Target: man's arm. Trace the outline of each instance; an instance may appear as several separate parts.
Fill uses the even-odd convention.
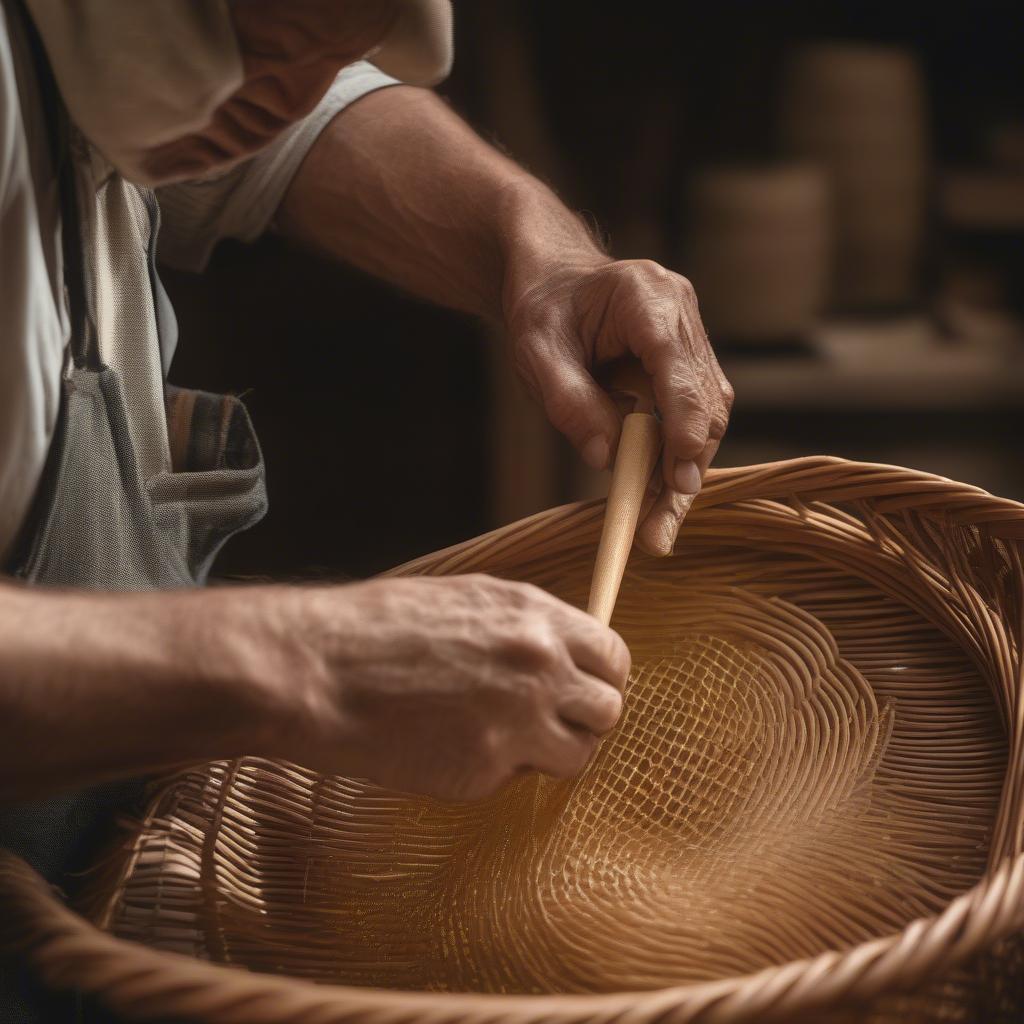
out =
[[[506,270],[525,277],[540,269],[529,266],[531,259],[541,263],[557,252],[562,262],[576,257],[583,266],[608,262],[583,225],[548,188],[479,137],[431,91],[406,86],[394,86],[365,97],[342,112],[311,147],[278,212],[276,224],[285,233],[427,299],[501,323]]]
[[[85,785],[108,778],[139,773],[182,761],[234,756],[266,746],[267,708],[261,708],[257,667],[242,640],[244,620],[201,594],[116,595],[42,590],[0,582],[0,799],[11,800]],[[272,692],[268,687],[263,695],[269,708]]]
[[[649,261],[614,261],[600,249],[583,223],[549,189],[481,139],[433,93],[400,85],[368,95],[338,115],[310,149],[279,210],[276,224],[285,233],[429,299],[485,317],[506,327],[519,370],[555,425],[567,435],[590,465],[600,469],[609,463],[621,429],[619,413],[591,374],[596,366],[628,353],[640,358],[651,377],[666,432],[663,492],[641,527],[639,539],[650,552],[666,554],[724,432],[733,395],[708,343],[689,281]]]
[[[622,639],[587,615],[532,587],[482,576],[454,576],[315,587],[232,587],[144,594],[46,591],[0,581],[0,801],[18,800],[190,761],[257,755],[284,758],[326,773],[367,777],[394,788],[452,799],[485,796],[526,766],[561,777],[579,771],[619,714],[630,657]]]

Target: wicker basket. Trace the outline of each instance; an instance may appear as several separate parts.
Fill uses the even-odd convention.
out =
[[[558,784],[524,778],[493,800],[457,810],[255,759],[196,767],[160,783],[146,820],[98,875],[87,919],[69,910],[26,866],[8,856],[0,860],[0,936],[52,984],[89,990],[126,1017],[248,1024],[556,1024],[790,1020],[1019,1020],[1024,1009],[1024,962],[1015,932],[1024,925],[1022,641],[1024,506],[961,484],[901,468],[812,458],[712,473],[669,560],[632,557],[614,624],[628,637],[636,665],[621,729],[635,738],[638,701],[698,693],[712,714],[691,710],[684,738],[711,766],[690,768],[689,840],[664,841],[664,814],[635,804],[626,826],[606,783],[632,749],[609,738],[585,780]],[[400,575],[484,571],[535,582],[581,604],[601,520],[600,503],[554,509],[395,570]],[[600,871],[585,876],[586,919],[551,888],[554,876],[580,887],[573,863],[551,872],[552,839],[542,857],[514,836],[554,828],[536,809],[551,806],[575,815],[570,849],[634,850],[628,871],[613,878],[625,912],[594,896]],[[419,925],[415,906],[447,856],[444,930],[465,926],[479,937],[403,958],[394,952]],[[741,762],[743,701],[756,685],[779,714],[776,741],[729,777],[728,800],[707,800],[707,779],[722,780],[726,757]],[[681,843],[693,854],[678,874],[650,874],[665,891],[636,896],[621,879],[636,875],[648,844],[669,856]],[[528,923],[511,939],[485,921],[500,876],[503,901]],[[452,857],[444,843],[475,830],[477,845]],[[657,916],[674,901],[683,908],[676,931]],[[515,865],[532,856],[543,867],[524,880]],[[352,947],[352,928],[374,937],[367,947]],[[719,882],[732,875],[748,881],[735,890]],[[757,828],[761,838],[751,847],[742,831]],[[664,938],[676,934],[685,957]],[[369,951],[355,964],[351,948]]]

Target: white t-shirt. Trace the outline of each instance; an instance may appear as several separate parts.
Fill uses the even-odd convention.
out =
[[[32,62],[21,32],[9,23],[0,4],[0,562],[4,561],[32,502],[52,438],[59,404],[61,368],[69,329],[64,303],[59,230],[59,204],[48,151],[49,143]],[[162,221],[159,249],[161,260],[184,269],[202,269],[220,238],[255,239],[266,229],[302,159],[323,128],[345,106],[369,92],[396,82],[364,61],[344,69],[317,108],[253,158],[220,178],[169,187],[158,192]]]

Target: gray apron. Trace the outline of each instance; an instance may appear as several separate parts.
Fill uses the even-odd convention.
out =
[[[140,591],[203,585],[220,546],[233,534],[257,522],[267,508],[262,457],[246,411],[238,399],[165,386],[162,404],[138,393],[138,378],[127,389],[119,374],[100,360],[92,283],[96,278],[78,232],[80,190],[65,139],[55,139],[55,164],[59,169],[65,278],[71,328],[58,421],[49,456],[32,511],[8,573],[32,585],[115,591]],[[76,874],[85,869],[111,834],[115,815],[135,810],[142,792],[142,780],[127,780],[0,810],[0,845],[21,855],[51,882],[73,893]],[[68,1003],[36,990],[17,965],[5,964],[0,975],[0,1022],[69,1019]],[[154,198],[142,192],[150,218],[149,262],[161,341],[175,329],[169,306],[157,280],[153,259],[158,214]],[[148,473],[136,439],[151,426],[169,441],[171,469]],[[53,83],[36,39],[38,69],[52,125],[65,124]],[[139,412],[163,406],[166,423],[139,424]]]

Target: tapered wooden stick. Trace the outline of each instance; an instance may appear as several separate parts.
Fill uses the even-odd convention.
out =
[[[612,477],[590,591],[588,611],[606,626],[610,623],[625,568],[633,542],[643,497],[660,452],[662,440],[660,424],[656,416],[648,412],[633,412],[625,417]]]

